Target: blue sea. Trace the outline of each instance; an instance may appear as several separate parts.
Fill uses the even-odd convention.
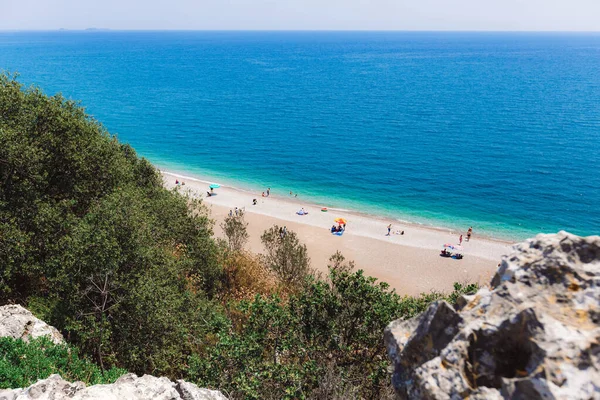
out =
[[[208,176],[221,183],[262,191],[271,186],[273,193],[284,196],[291,190],[307,201],[432,226],[467,229],[498,238],[521,239],[538,233],[565,230],[581,235],[600,234],[600,34],[546,33],[339,32],[59,32],[0,32],[0,69],[19,73],[21,82],[38,85],[48,94],[62,92],[65,97],[78,100],[109,130],[159,167],[189,175]]]

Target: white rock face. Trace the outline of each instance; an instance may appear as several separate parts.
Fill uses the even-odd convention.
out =
[[[22,389],[0,390],[0,400],[109,400],[180,400],[228,400],[220,392],[206,389],[199,388],[195,385],[184,381],[179,381],[175,383],[164,377],[160,378],[148,375],[138,377],[133,374],[126,374],[119,378],[115,383],[106,385],[95,385],[87,387],[81,382],[70,383],[64,380],[58,375],[51,375],[48,379],[41,380],[28,388]]]
[[[64,343],[64,339],[58,330],[35,317],[31,312],[19,305],[6,305],[0,307],[0,337],[9,337],[26,340],[43,336],[47,336],[56,344]]]
[[[410,320],[392,322],[385,330],[385,340],[389,356],[395,367],[393,382],[399,397],[403,399],[530,399],[600,399],[600,236],[583,238],[561,232],[555,235],[540,235],[516,246],[513,253],[505,258],[492,281],[492,289],[483,288],[474,295],[459,299],[457,311],[444,301],[433,304],[423,314]]]

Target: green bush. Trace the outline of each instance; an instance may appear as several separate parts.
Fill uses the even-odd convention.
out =
[[[52,343],[47,337],[36,338],[28,342],[18,339],[3,337],[0,340],[0,389],[27,387],[40,379],[44,379],[53,374],[60,374],[63,379],[70,381],[83,381],[87,385],[109,383],[113,383],[117,378],[126,373],[125,370],[114,368],[103,371],[95,364],[84,358],[79,358],[77,348]]]
[[[374,278],[365,276],[361,270],[355,273],[331,269],[328,281],[310,279],[298,292],[285,301],[277,296],[264,297],[258,296],[252,301],[243,301],[229,306],[233,308],[231,321],[218,333],[216,344],[191,357],[188,378],[202,385],[220,388],[230,394],[231,398],[274,399],[321,398],[325,396],[351,397],[380,399],[392,394],[388,369],[389,365],[382,340],[384,327],[395,319],[412,317],[425,310],[432,301],[443,299],[451,300],[472,287],[455,286],[456,291],[447,296],[440,293],[423,294],[417,297],[402,297]],[[340,393],[332,394],[333,388]]]

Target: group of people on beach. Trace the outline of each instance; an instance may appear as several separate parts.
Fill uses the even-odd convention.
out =
[[[279,231],[280,239],[284,239],[287,234],[287,227],[285,226],[281,227],[280,227]]]
[[[270,195],[270,190],[272,189],[268,188],[267,187],[266,194],[264,193],[266,192],[262,192],[262,197],[269,197]]]
[[[471,238],[473,230],[472,226],[468,229],[467,234],[467,242],[469,242]],[[461,234],[459,238],[459,244],[462,245],[463,239],[463,235]]]
[[[185,185],[185,182],[183,181],[180,182],[177,178],[175,182],[176,186],[181,186]]]
[[[345,223],[343,224],[338,224],[336,227],[335,223],[331,228],[331,233],[341,233],[345,231],[346,229],[346,225]]]
[[[390,236],[391,235],[392,225],[393,224],[389,224],[387,227],[387,232],[386,236]],[[400,231],[401,230],[396,230],[394,233],[398,235],[404,235],[404,230]]]
[[[236,217],[241,216],[243,216],[244,210],[245,212],[245,207],[243,208],[234,207],[236,208],[234,210],[230,209],[228,216],[232,218],[235,214]]]

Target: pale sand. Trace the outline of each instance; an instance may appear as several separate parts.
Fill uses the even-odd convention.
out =
[[[232,208],[245,208],[250,237],[247,249],[255,253],[260,253],[264,250],[260,240],[261,233],[275,224],[282,225],[298,233],[300,240],[307,245],[312,266],[319,271],[326,272],[329,257],[339,249],[348,260],[354,260],[358,269],[363,269],[365,274],[386,282],[400,294],[415,295],[433,290],[450,291],[454,282],[476,282],[482,284],[488,283],[503,255],[508,254],[512,245],[507,242],[481,238],[475,234],[470,242],[466,242],[466,227],[463,233],[464,258],[460,260],[439,257],[439,253],[445,243],[457,244],[460,233],[408,224],[400,224],[396,221],[344,211],[332,210],[321,212],[321,206],[300,202],[281,189],[271,190],[271,196],[263,198],[260,191],[255,193],[224,186],[215,190],[216,196],[207,197],[208,183],[213,181],[188,177],[163,171],[165,186],[169,188],[175,187],[175,180],[184,181],[181,191],[190,191],[194,196],[203,198],[203,203],[208,207],[215,222],[215,234],[219,237],[224,237],[220,224]],[[332,235],[329,230],[338,216],[348,220],[346,232],[340,237]],[[386,236],[388,223],[393,223],[392,232],[403,229],[406,234]],[[309,215],[300,216],[295,213],[303,206]],[[258,206],[251,205],[254,198],[258,199]]]

